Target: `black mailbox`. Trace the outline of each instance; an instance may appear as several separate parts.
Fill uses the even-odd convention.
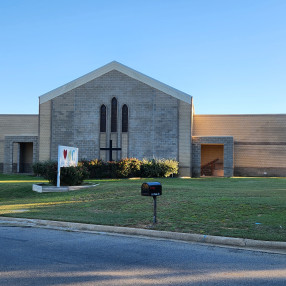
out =
[[[162,195],[162,187],[161,183],[157,182],[145,182],[147,183],[143,183],[141,187],[141,195],[144,196],[158,196]]]

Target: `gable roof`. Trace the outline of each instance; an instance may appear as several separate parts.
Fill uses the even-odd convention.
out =
[[[146,84],[161,91],[187,103],[191,104],[191,96],[152,78],[132,69],[116,61],[113,61],[91,72],[68,83],[40,96],[39,99],[40,104],[41,104],[50,100],[73,89],[82,85],[107,73],[113,70],[116,70],[130,77]]]

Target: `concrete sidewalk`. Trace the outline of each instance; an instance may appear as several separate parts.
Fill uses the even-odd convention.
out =
[[[153,230],[134,228],[111,226],[87,224],[79,223],[56,221],[33,219],[16,218],[4,217],[0,217],[0,225],[31,227],[38,227],[69,231],[82,232],[107,233],[126,235],[131,235],[142,236],[150,238],[175,240],[188,242],[205,243],[213,245],[221,246],[234,247],[244,249],[263,251],[284,254],[286,254],[286,242],[264,241],[248,239],[227,237],[214,236],[206,235],[183,233]]]

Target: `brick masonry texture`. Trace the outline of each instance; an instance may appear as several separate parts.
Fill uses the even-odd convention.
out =
[[[4,163],[4,157],[5,151],[4,153],[5,145],[5,136],[14,136],[18,135],[25,136],[37,136],[38,134],[38,115],[0,115],[0,163]],[[0,170],[1,172],[1,167]]]
[[[13,170],[13,159],[13,147],[14,143],[25,143],[29,142],[33,143],[33,162],[37,162],[38,160],[38,136],[6,136],[5,139],[5,150],[4,148],[5,155],[3,167],[3,172],[6,173],[11,173]]]
[[[200,137],[194,136],[192,138],[193,151],[192,166],[192,173],[194,177],[199,177],[201,173],[201,144],[223,144],[224,146],[224,175],[225,177],[229,177],[233,176],[233,155],[234,149],[233,147],[234,145],[232,136],[204,136]]]
[[[124,153],[131,157],[135,157],[139,159],[148,158],[172,158],[178,160],[178,142],[179,134],[178,130],[179,122],[179,100],[175,98],[114,70],[81,86],[53,99],[51,108],[52,112],[51,121],[52,130],[51,141],[51,159],[57,159],[57,146],[62,145],[75,146],[79,148],[79,158],[92,159],[100,157],[100,146],[100,139],[99,125],[100,119],[100,108],[103,103],[107,108],[107,122],[106,143],[111,139],[110,124],[110,119],[111,101],[114,96],[118,102],[118,132],[111,137],[117,136],[117,147],[121,146],[121,127],[122,105],[127,104],[129,112],[128,148],[125,147]],[[189,152],[186,156],[190,156],[190,149]]]
[[[286,176],[286,114],[268,114],[256,115],[194,115],[193,136],[220,136],[231,135],[234,139],[234,175],[239,176],[266,176],[270,174],[273,176]]]
[[[51,145],[50,147],[51,131],[51,101],[49,101],[44,103],[39,106],[40,113],[39,116],[39,127],[40,125],[39,132],[39,160],[42,161],[49,160],[50,158],[50,151]]]
[[[191,140],[192,140],[191,136],[192,126],[191,120],[192,122],[192,106],[184,102],[180,101],[179,102],[179,147],[179,176],[184,177],[190,177],[191,175],[192,160],[191,156],[192,152],[192,145]]]
[[[0,115],[0,172],[10,172],[17,169],[18,151],[18,143],[33,142],[33,161],[51,159],[56,161],[58,145],[75,146],[79,148],[79,159],[90,159],[101,158],[108,161],[108,151],[99,150],[109,145],[109,140],[113,140],[113,147],[121,147],[122,151],[113,151],[112,156],[116,160],[125,157],[148,158],[170,158],[178,160],[180,176],[200,176],[201,160],[201,144],[210,144],[223,145],[224,176],[286,176],[286,114],[238,115],[195,115],[193,111],[193,104],[187,103],[169,95],[167,89],[163,92],[116,70],[113,70],[105,74],[41,104],[39,108],[40,115]],[[111,132],[111,101],[114,96],[118,102],[118,119],[117,132]],[[107,109],[107,129],[105,133],[100,133],[99,129],[100,121],[100,108],[103,103]],[[122,107],[125,103],[128,107],[129,124],[127,133],[121,133]]]

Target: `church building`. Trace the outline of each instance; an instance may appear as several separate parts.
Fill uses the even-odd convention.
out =
[[[100,159],[107,161],[130,157],[141,159],[163,158],[177,160],[179,164],[179,176],[184,177],[215,176],[286,176],[286,114],[236,115],[195,115],[192,96],[180,91],[117,62],[114,61],[102,67],[51,91],[39,97],[39,115],[0,115],[0,172],[9,173],[32,173],[32,163],[38,161],[57,160],[58,145],[71,146],[79,148],[79,159]]]

